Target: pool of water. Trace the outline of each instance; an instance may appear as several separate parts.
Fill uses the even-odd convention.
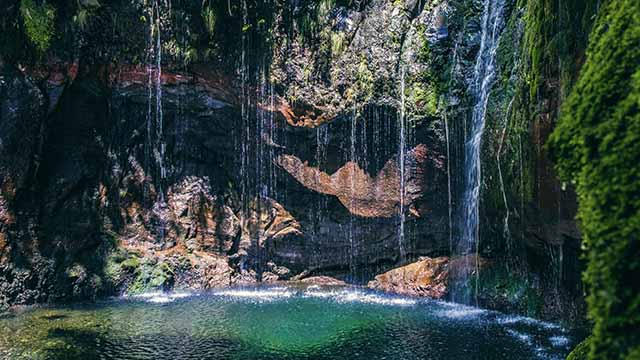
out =
[[[24,309],[0,320],[0,358],[5,359],[368,359],[492,359],[562,359],[580,339],[579,335],[556,324],[449,303],[390,296],[358,289],[310,287],[306,288],[268,287],[256,288],[228,289],[205,293],[158,293],[110,300],[98,303]]]

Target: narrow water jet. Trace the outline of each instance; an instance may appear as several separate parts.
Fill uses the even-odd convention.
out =
[[[355,257],[354,232],[355,223],[354,214],[350,212],[349,217],[349,274],[352,279],[355,277]],[[357,116],[358,116],[355,106],[354,107],[351,118],[350,137],[350,154],[349,156],[350,160],[354,165],[357,164],[356,139]],[[353,209],[355,197],[355,171],[350,171],[350,198],[351,206]]]
[[[148,171],[152,174],[151,179],[156,195],[152,209],[157,219],[156,230],[157,241],[161,243],[165,237],[166,217],[166,204],[163,186],[166,178],[165,158],[166,146],[163,139],[163,110],[162,69],[162,14],[169,11],[168,5],[159,0],[153,0],[146,9],[149,20],[146,73],[147,72],[148,103],[146,123],[145,157]],[[144,192],[148,192],[147,187]]]
[[[398,160],[400,172],[399,177],[400,182],[399,191],[399,218],[398,237],[399,259],[402,264],[406,259],[405,232],[405,168],[406,146],[406,137],[405,100],[405,66],[401,66],[400,97],[399,125]]]

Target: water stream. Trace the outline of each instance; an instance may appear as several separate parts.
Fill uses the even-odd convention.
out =
[[[405,197],[406,193],[405,189],[406,173],[405,175],[406,138],[405,102],[405,67],[402,65],[401,70],[400,95],[399,128],[398,154],[399,172],[399,178],[400,182],[399,191],[399,220],[398,239],[399,257],[401,263],[405,261],[406,257],[405,232]]]
[[[147,48],[148,101],[146,131],[145,154],[148,169],[153,167],[154,171],[151,176],[155,188],[156,196],[153,210],[157,220],[156,233],[157,241],[161,243],[164,238],[166,215],[165,217],[166,207],[163,185],[166,178],[165,157],[166,146],[163,137],[162,72],[162,14],[168,12],[168,5],[159,0],[154,0],[149,5],[147,12],[149,27],[149,34]],[[150,160],[154,161],[151,167]]]
[[[464,146],[464,184],[462,226],[462,235],[458,243],[456,251],[458,255],[475,255],[477,256],[466,256],[459,275],[464,281],[454,291],[455,300],[464,303],[470,303],[472,291],[477,293],[477,282],[479,269],[477,255],[479,249],[479,209],[481,182],[481,156],[482,136],[484,131],[487,112],[487,106],[495,75],[495,62],[499,39],[503,24],[504,0],[485,0],[481,23],[481,41],[474,69],[471,93],[475,101],[473,109],[468,137]],[[471,277],[475,278],[475,284],[471,284]]]

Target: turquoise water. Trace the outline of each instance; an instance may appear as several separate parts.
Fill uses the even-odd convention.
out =
[[[577,335],[555,324],[448,303],[388,296],[357,289],[312,287],[306,288],[270,287],[233,289],[197,294],[180,293],[166,294],[159,293],[118,299],[92,304],[27,309],[0,320],[0,358],[5,359],[368,359],[562,359],[579,339]]]

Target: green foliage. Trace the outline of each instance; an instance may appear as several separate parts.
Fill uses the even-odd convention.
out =
[[[137,294],[152,290],[161,289],[170,286],[173,281],[174,270],[166,262],[159,262],[149,259],[144,259],[135,269],[135,279],[127,289],[127,293],[132,294]]]
[[[357,71],[353,85],[347,90],[345,94],[348,101],[361,105],[364,104],[370,100],[374,93],[374,78],[373,74],[369,68],[367,60],[365,56],[362,56]]]
[[[568,356],[566,360],[587,360],[591,344],[591,338],[587,338],[577,345]]]
[[[422,83],[418,82],[412,87],[410,96],[417,110],[415,114],[427,116],[436,116],[439,109],[439,92],[432,82],[428,82]]]
[[[29,39],[39,52],[43,53],[48,49],[54,33],[55,22],[55,16],[56,12],[54,7],[44,2],[40,5],[36,4],[35,0],[22,0],[20,4],[20,12],[26,33]]]
[[[340,32],[335,32],[337,33],[331,33],[331,53],[333,57],[337,57],[338,56],[344,51],[345,45],[345,37],[344,33]]]
[[[576,184],[579,201],[579,216],[582,226],[588,264],[584,276],[589,292],[588,297],[589,315],[594,323],[589,359],[637,359],[640,352],[640,269],[640,172],[640,67],[640,3],[636,0],[610,0],[603,5],[590,38],[587,59],[576,85],[566,102],[561,119],[548,144],[562,179]]]
[[[79,0],[78,3],[78,10],[76,14],[72,19],[75,24],[82,30],[86,29],[91,18],[91,17],[95,15],[95,10],[101,7],[100,1],[96,0]]]
[[[209,7],[205,7],[202,11],[202,15],[203,21],[207,30],[209,34],[213,34],[215,33],[215,29],[217,17],[217,14],[215,8]]]

